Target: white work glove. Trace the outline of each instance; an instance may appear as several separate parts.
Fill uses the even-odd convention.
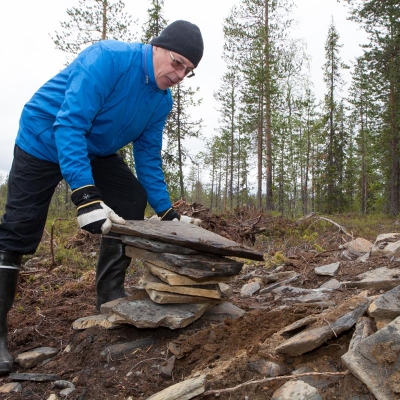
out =
[[[201,219],[190,217],[183,215],[178,214],[173,208],[171,208],[167,210],[156,214],[158,215],[158,216],[161,221],[179,221],[196,225],[196,226],[200,226],[201,222],[202,222]]]
[[[193,224],[197,226],[201,226],[200,225],[202,221],[201,219],[190,217],[183,215],[180,216],[180,221],[183,222]]]
[[[77,207],[77,220],[80,228],[94,234],[101,234],[99,233],[107,234],[111,229],[112,223],[125,224],[125,220],[119,216],[101,200],[100,192],[98,190],[94,185],[89,185],[72,191],[71,199]]]

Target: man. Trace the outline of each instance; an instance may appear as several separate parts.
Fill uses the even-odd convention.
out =
[[[143,220],[147,200],[161,220],[185,220],[173,209],[164,179],[161,160],[162,132],[167,117],[172,107],[172,99],[169,89],[191,75],[203,56],[203,40],[199,28],[190,22],[179,20],[172,23],[148,44],[101,41],[87,48],[67,67],[42,86],[23,108],[14,151],[14,160],[9,176],[6,209],[0,223],[0,375],[11,371],[13,360],[7,348],[7,315],[13,303],[23,254],[34,254],[41,239],[51,198],[58,183],[64,178],[72,190],[71,199],[77,207],[77,217],[80,227],[92,233],[108,234],[102,238],[96,272],[97,308],[103,303],[126,295],[124,288],[125,272],[131,260],[124,254],[124,246],[117,236],[109,234],[113,222],[123,224],[126,220]],[[137,178],[115,152],[132,141]]]

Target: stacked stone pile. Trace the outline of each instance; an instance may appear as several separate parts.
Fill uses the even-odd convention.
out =
[[[233,293],[228,282],[240,272],[244,263],[228,257],[263,260],[262,254],[197,226],[171,221],[161,223],[155,220],[127,221],[127,225],[113,225],[113,231],[122,234],[121,239],[126,245],[126,254],[134,259],[140,260],[146,269],[139,283],[141,287],[130,297],[101,305],[101,312],[111,315],[106,322],[119,323],[127,323],[144,328],[163,326],[174,329],[186,326],[199,318],[210,308],[229,299]]]
[[[142,260],[146,270],[139,283],[145,289],[152,301],[158,304],[181,304],[206,303],[213,305],[229,300],[232,294],[231,287],[226,283],[241,271],[243,263],[224,257],[200,252],[182,247],[146,239],[127,236],[122,236],[123,241],[127,244],[126,254],[130,257]]]

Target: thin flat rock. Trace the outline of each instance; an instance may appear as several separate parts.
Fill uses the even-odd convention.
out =
[[[214,284],[197,286],[173,286],[169,285],[150,273],[145,273],[140,280],[139,283],[141,285],[146,289],[150,289],[178,294],[187,295],[198,296],[215,299],[219,300],[224,298],[224,296],[220,289],[218,284]]]
[[[192,224],[183,223],[178,221],[161,221],[148,219],[137,221],[127,220],[125,225],[119,224],[113,224],[112,231],[120,234],[157,240],[179,246],[185,247],[202,252],[226,256],[235,256],[254,260],[263,261],[263,254],[248,247],[240,244],[197,226]]]
[[[184,328],[201,317],[205,311],[209,309],[210,305],[206,303],[200,304],[170,304],[160,305],[147,298],[143,300],[126,301],[121,301],[112,308],[112,312],[118,315],[124,319],[125,323],[133,325],[138,328],[147,328],[166,327],[172,329]]]
[[[45,382],[49,382],[59,380],[61,379],[60,376],[52,374],[45,374],[37,373],[39,374],[31,373],[10,373],[9,375],[9,379],[16,381],[26,381]]]
[[[168,270],[157,266],[148,262],[144,261],[144,264],[150,273],[172,286],[177,285],[181,286],[184,285],[201,285],[214,284],[229,281],[233,277],[214,277],[202,279],[194,279]]]
[[[122,242],[128,245],[157,253],[168,253],[177,254],[190,255],[199,254],[199,252],[195,250],[188,248],[158,241],[152,240],[146,238],[123,235],[121,237]]]
[[[215,299],[197,296],[186,295],[167,292],[151,289],[145,289],[152,301],[158,304],[189,304],[193,303],[195,304],[200,303],[219,304],[223,301],[227,301],[231,296],[231,290],[227,295],[224,291],[223,294],[225,295],[223,299]]]
[[[239,274],[242,268],[243,263],[222,257],[211,255],[198,255],[194,256],[164,253],[155,253],[145,250],[129,246],[126,246],[125,251],[126,255],[130,257],[140,259],[144,261],[149,262],[161,268],[164,268],[170,271],[196,279],[203,279],[211,277],[228,277]]]

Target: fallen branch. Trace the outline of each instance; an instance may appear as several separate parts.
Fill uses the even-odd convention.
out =
[[[325,217],[317,216],[316,217],[315,213],[310,213],[298,219],[298,222],[305,221],[303,220],[310,219],[317,219],[326,221],[332,224],[338,228],[340,232],[341,232],[349,236],[353,241],[353,234],[350,234],[344,227],[333,221]]]
[[[351,234],[343,227],[337,223],[327,218],[323,217],[315,217],[322,220],[324,220],[331,223],[339,229],[339,231],[351,237],[352,240],[353,238],[353,234]]]
[[[269,382],[282,380],[289,379],[295,379],[300,377],[309,376],[322,376],[326,377],[333,376],[344,376],[350,373],[347,369],[347,371],[334,373],[330,372],[324,372],[320,373],[316,372],[304,373],[300,374],[288,375],[273,377],[266,378],[258,380],[253,380],[247,381],[234,387],[230,388],[211,390],[204,392],[202,396],[206,396],[213,395],[218,396],[224,393],[231,393],[243,387],[255,384],[263,384]]]

